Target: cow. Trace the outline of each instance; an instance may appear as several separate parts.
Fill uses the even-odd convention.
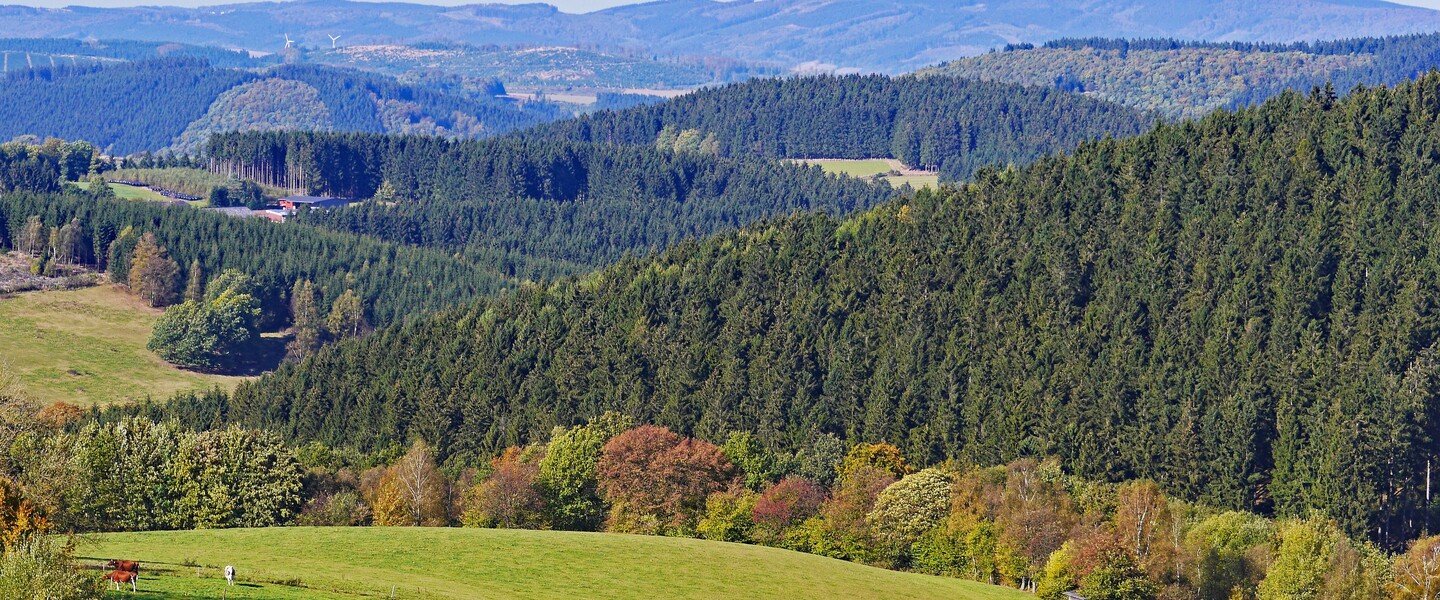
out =
[[[104,576],[104,579],[111,581],[118,592],[121,588],[121,583],[130,583],[132,587],[132,592],[138,591],[136,584],[138,580],[138,573],[131,571],[116,570]]]
[[[227,581],[227,584],[233,586],[235,577],[235,567],[228,565],[224,569],[224,575]]]
[[[123,571],[137,573],[140,571],[139,565],[141,564],[137,561],[113,559],[106,562],[106,567],[110,568],[116,571]]]

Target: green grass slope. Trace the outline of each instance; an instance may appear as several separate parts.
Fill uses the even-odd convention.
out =
[[[148,395],[164,398],[178,391],[207,388],[216,385],[229,389],[241,378],[184,371],[168,364],[145,348],[153,326],[161,312],[109,284],[77,290],[29,292],[0,298],[0,356],[17,375],[30,396],[45,404],[62,400],[85,406],[101,403],[140,399]]]
[[[123,558],[143,561],[142,572],[159,570],[158,577],[141,578],[140,587],[151,598],[216,597],[221,568],[234,564],[241,584],[227,590],[230,598],[388,597],[393,585],[396,598],[939,598],[966,600],[1006,600],[1032,597],[1017,591],[960,580],[892,571],[781,549],[690,539],[573,532],[439,528],[280,528],[99,534],[77,552],[88,559]]]

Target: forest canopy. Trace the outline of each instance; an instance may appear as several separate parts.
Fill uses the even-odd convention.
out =
[[[1133,140],[1101,140],[1021,169],[984,169],[968,185],[919,194],[846,219],[808,213],[677,246],[653,258],[632,257],[592,275],[536,286],[336,345],[223,397],[168,405],[188,423],[229,422],[274,428],[287,437],[367,449],[421,437],[444,455],[490,456],[610,409],[701,438],[748,430],[770,449],[792,448],[816,432],[895,444],[917,465],[950,458],[995,465],[1022,456],[1058,455],[1081,476],[1120,480],[1150,477],[1171,493],[1215,506],[1283,515],[1327,514],[1350,532],[1393,547],[1435,525],[1423,493],[1439,382],[1440,311],[1430,299],[1440,297],[1440,197],[1440,73],[1395,88],[1358,89],[1342,101],[1323,91],[1284,94],[1262,106],[1163,127]]]

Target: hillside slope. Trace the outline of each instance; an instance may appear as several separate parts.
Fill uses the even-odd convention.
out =
[[[1131,140],[1106,140],[1016,171],[982,172],[974,183],[893,203],[843,220],[808,214],[676,247],[652,259],[631,259],[587,277],[537,287],[336,346],[248,385],[223,405],[175,404],[171,410],[202,423],[223,418],[277,429],[292,437],[369,448],[420,436],[446,451],[486,456],[610,408],[712,440],[737,430],[754,432],[774,448],[790,448],[818,429],[856,440],[889,440],[922,465],[953,457],[991,465],[1026,455],[1058,454],[1081,475],[1099,478],[1152,478],[1176,493],[1218,506],[1297,514],[1318,508],[1357,534],[1402,541],[1425,525],[1423,468],[1436,443],[1423,433],[1440,415],[1431,399],[1440,387],[1440,255],[1436,254],[1440,203],[1440,73],[1397,88],[1364,90],[1345,99],[1287,94],[1252,109],[1169,126]]]
[[[920,76],[939,75],[1032,85],[1053,86],[1176,118],[1199,118],[1218,108],[1233,108],[1260,102],[1288,89],[1307,93],[1312,87],[1330,85],[1344,92],[1356,85],[1391,85],[1406,81],[1440,65],[1440,34],[1351,39],[1325,43],[1265,44],[1186,43],[1175,40],[1074,39],[1053,41],[1040,48],[1024,46],[955,61],[919,71]]]
[[[365,597],[387,596],[394,584],[397,597],[457,598],[782,598],[940,598],[966,600],[1021,600],[1032,596],[1014,590],[954,579],[892,571],[780,549],[691,539],[575,532],[444,528],[291,528],[163,532],[97,535],[77,553],[93,558],[124,557],[161,569],[195,561],[207,567],[213,582],[220,582],[215,567],[234,564],[241,582],[286,580],[306,589]],[[187,568],[180,568],[175,582],[161,581],[172,587],[204,587]],[[142,590],[157,583],[140,580]]]
[[[464,137],[487,136],[559,118],[559,110],[543,102],[520,107],[493,99],[479,100],[457,97],[400,84],[386,76],[318,66],[282,66],[261,72],[214,68],[202,59],[179,56],[118,64],[47,67],[8,73],[0,77],[0,140],[28,135],[90,141],[111,154],[126,155],[146,150],[197,150],[209,133],[232,128],[286,128],[376,132],[423,133]]]
[[[12,6],[0,7],[0,35],[155,40],[229,46],[276,52],[284,46],[283,31],[310,48],[330,48],[328,35],[341,35],[346,45],[447,40],[475,44],[606,47],[634,48],[665,56],[716,55],[749,62],[774,63],[786,68],[799,66],[851,68],[896,73],[959,57],[972,56],[1008,43],[1039,42],[1062,37],[1170,37],[1232,41],[1293,41],[1440,31],[1440,12],[1372,0],[1296,0],[1236,3],[1225,0],[1200,0],[1178,4],[1165,0],[1066,0],[1039,5],[1028,0],[1002,0],[980,3],[941,0],[763,0],[756,2],[721,2],[709,0],[666,0],[583,14],[567,14],[543,4],[512,6],[482,4],[453,7],[391,3],[378,15],[371,4],[341,0],[309,0],[300,2],[263,2],[199,8],[145,7],[110,9],[73,7],[57,10]]]

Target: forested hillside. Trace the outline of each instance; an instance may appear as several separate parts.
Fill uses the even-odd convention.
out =
[[[552,105],[528,102],[523,108],[499,101],[464,99],[399,84],[383,76],[318,66],[284,66],[260,73],[213,67],[203,59],[181,56],[112,65],[47,66],[6,73],[0,86],[0,140],[25,135],[89,140],[114,155],[166,149],[188,151],[199,148],[209,133],[232,128],[253,129],[262,125],[372,132],[409,132],[461,136],[491,135],[559,118],[562,114]],[[246,85],[269,81],[257,91]]]
[[[893,195],[888,187],[823,174],[818,167],[753,159],[726,159],[695,152],[665,152],[646,147],[619,147],[558,141],[512,139],[448,140],[430,137],[271,132],[214,136],[207,151],[217,172],[247,177],[268,184],[352,198],[378,198],[349,208],[299,215],[300,222],[416,245],[521,255],[588,265],[603,265],[627,253],[663,248],[687,238],[711,234],[798,211],[822,210],[838,215],[873,206]]]
[[[40,227],[59,229],[74,222],[73,233],[67,232],[66,252],[74,261],[106,269],[112,242],[129,227],[138,235],[151,232],[183,271],[179,280],[189,279],[191,265],[198,264],[207,278],[232,268],[250,275],[256,284],[258,297],[270,313],[283,313],[294,283],[303,278],[314,282],[327,305],[350,289],[363,300],[368,320],[376,325],[396,322],[414,315],[459,304],[514,284],[510,276],[538,276],[571,271],[575,268],[517,256],[491,255],[469,260],[434,251],[381,242],[368,237],[337,233],[300,225],[279,226],[261,219],[238,219],[209,211],[151,203],[98,198],[83,194],[44,194],[12,193],[0,195],[0,249],[18,248],[30,219],[38,216]],[[4,190],[4,171],[0,169],[0,192]],[[39,241],[38,249],[51,246]]]
[[[988,164],[1022,163],[1108,135],[1123,136],[1141,132],[1151,121],[1136,110],[1050,89],[937,77],[821,76],[758,80],[695,92],[661,104],[599,113],[522,132],[527,137],[553,137],[610,144],[652,145],[668,127],[671,136],[690,135],[699,147],[708,144],[723,155],[780,158],[896,158],[911,166],[937,169],[950,179],[966,177],[976,168]]]
[[[1257,108],[1169,126],[1128,141],[1104,140],[1018,170],[985,170],[964,187],[925,192],[843,220],[809,213],[678,246],[654,258],[630,258],[592,275],[534,287],[334,346],[222,398],[171,404],[185,422],[229,421],[274,428],[286,437],[371,449],[414,437],[429,440],[444,454],[486,456],[611,409],[712,440],[728,431],[749,431],[771,449],[794,448],[817,432],[896,443],[913,463],[928,464],[950,457],[991,465],[1026,455],[1057,455],[1080,475],[1110,479],[1153,478],[1174,494],[1218,506],[1302,516],[1313,508],[1338,519],[1347,530],[1392,546],[1435,525],[1422,491],[1436,443],[1425,434],[1439,415],[1429,399],[1440,391],[1440,313],[1432,299],[1440,296],[1440,197],[1440,73],[1394,89],[1361,89],[1340,102],[1325,93],[1283,95]]]
[[[1399,36],[1288,44],[1191,42],[1171,39],[1130,40],[1094,38],[1053,40],[1038,48],[1027,44],[922,70],[920,75],[946,75],[1001,82],[1058,87],[1173,117],[1198,118],[1218,108],[1233,108],[1259,103],[1286,90],[1305,91],[1328,83],[1345,92],[1356,85],[1391,85],[1406,81],[1440,65],[1440,33]]]

